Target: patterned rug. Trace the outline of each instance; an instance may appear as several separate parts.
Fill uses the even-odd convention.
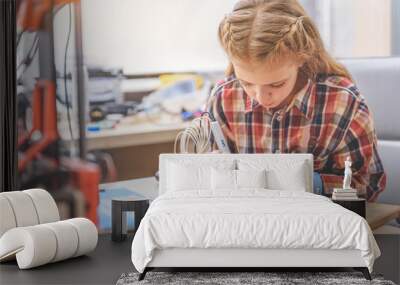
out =
[[[211,284],[215,285],[220,284],[226,285],[260,284],[274,284],[284,285],[305,284],[352,285],[363,284],[396,285],[392,281],[384,280],[382,276],[372,274],[373,281],[366,280],[361,272],[148,272],[144,280],[138,281],[139,273],[132,273],[122,274],[116,284],[118,285],[151,284],[163,285],[164,284],[177,284],[181,285],[188,284]]]

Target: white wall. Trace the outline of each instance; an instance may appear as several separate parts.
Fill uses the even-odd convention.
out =
[[[227,63],[225,55],[219,44],[217,36],[218,25],[224,14],[231,11],[236,0],[227,0],[221,1],[209,0],[82,0],[83,39],[85,63],[110,67],[123,67],[125,74],[137,74],[161,72],[198,71],[206,71],[223,70]]]
[[[392,30],[398,30],[396,26],[392,25],[391,12],[392,0],[325,0],[321,1],[309,0],[300,0],[318,27],[326,47],[330,53],[336,57],[344,58],[359,57],[371,57],[388,56],[392,55],[391,50],[391,36]]]
[[[127,74],[138,74],[163,72],[196,71],[221,71],[225,69],[227,61],[224,53],[218,42],[217,35],[218,24],[225,14],[230,12],[237,0],[82,0],[82,10],[84,54],[86,63],[106,67],[122,67]],[[326,0],[322,1],[308,0],[300,0],[308,12],[315,20],[328,50],[337,57],[391,56],[391,0]]]

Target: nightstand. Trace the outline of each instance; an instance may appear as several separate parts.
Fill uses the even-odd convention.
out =
[[[338,204],[345,208],[354,212],[360,215],[361,217],[366,218],[366,199],[360,198],[356,198],[358,199],[346,200],[338,200],[332,199],[333,202]]]
[[[135,231],[138,229],[140,222],[144,216],[149,206],[149,199],[145,198],[116,198],[112,200],[112,241],[122,241],[126,239],[127,235],[127,229],[126,212],[134,212],[135,216]]]

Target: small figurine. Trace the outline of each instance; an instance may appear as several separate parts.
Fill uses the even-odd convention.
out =
[[[345,163],[344,177],[343,184],[343,189],[352,189],[351,186],[352,172],[351,168],[352,162],[349,156],[346,160]]]

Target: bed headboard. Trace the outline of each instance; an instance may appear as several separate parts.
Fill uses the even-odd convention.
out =
[[[168,179],[166,174],[168,162],[173,161],[188,161],[201,165],[214,165],[221,161],[233,160],[231,162],[243,161],[247,162],[265,160],[272,167],[276,164],[298,162],[304,162],[304,170],[307,182],[307,192],[313,192],[313,154],[215,154],[208,153],[210,154],[178,154],[166,153],[164,154],[160,154],[159,159],[159,195],[163,194],[166,190],[167,180]]]

